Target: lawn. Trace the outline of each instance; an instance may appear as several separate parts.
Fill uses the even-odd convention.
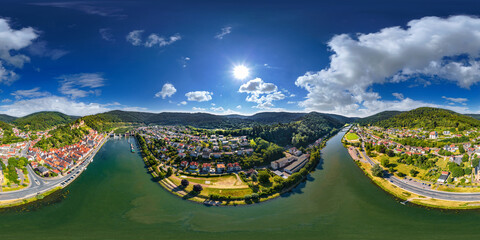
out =
[[[359,136],[355,133],[347,133],[346,136],[345,136],[347,140],[351,141],[358,140],[359,138]]]
[[[189,176],[182,175],[178,176],[170,176],[169,178],[175,185],[179,186],[182,179],[187,179],[190,183],[186,190],[187,192],[192,191],[193,185],[198,184],[202,184],[203,190],[200,195],[208,197],[211,194],[216,194],[227,197],[229,196],[236,197],[242,197],[249,194],[253,193],[252,189],[248,187],[248,185],[234,175],[229,175],[217,177],[207,177]]]

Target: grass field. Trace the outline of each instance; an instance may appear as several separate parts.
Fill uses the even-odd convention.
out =
[[[355,133],[347,133],[346,136],[345,136],[347,140],[351,141],[358,140],[359,138],[359,136]]]
[[[193,185],[198,184],[202,185],[203,191],[199,194],[207,197],[211,194],[217,194],[221,196],[243,197],[244,196],[253,193],[252,189],[248,185],[235,175],[229,175],[217,177],[207,177],[189,176],[182,175],[178,176],[170,176],[169,178],[175,185],[180,186],[181,184],[181,180],[184,179],[188,180],[190,183],[186,190],[187,192],[192,191]]]

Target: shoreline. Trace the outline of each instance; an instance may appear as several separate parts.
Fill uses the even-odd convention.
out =
[[[70,181],[63,185],[60,183],[58,183],[48,188],[49,189],[42,190],[36,193],[30,194],[20,198],[8,200],[4,200],[0,201],[0,209],[8,208],[13,207],[17,207],[25,204],[32,203],[36,201],[41,200],[46,197],[60,190],[64,189],[72,183],[82,174],[89,164],[93,162],[93,158],[95,157],[98,152],[109,139],[108,134],[104,139],[86,158],[83,162],[87,162],[83,167],[78,175],[77,175]],[[37,174],[33,170],[32,168],[32,174]],[[40,179],[44,180],[45,179],[37,175]],[[35,180],[31,179],[30,184],[34,181]],[[14,193],[13,191],[8,193]],[[82,164],[80,163],[78,166]]]

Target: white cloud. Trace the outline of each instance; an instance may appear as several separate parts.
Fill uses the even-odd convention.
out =
[[[35,98],[48,96],[51,94],[48,92],[41,92],[39,87],[37,87],[32,89],[26,90],[17,90],[10,94],[13,96],[17,99],[26,98]]]
[[[222,28],[220,33],[216,34],[215,37],[216,39],[220,39],[220,40],[222,39],[227,35],[231,33],[232,27],[227,26],[227,27]]]
[[[188,101],[194,101],[201,102],[213,100],[212,99],[213,92],[203,91],[192,91],[194,92],[189,92],[184,95],[186,96]]]
[[[142,44],[141,35],[144,31],[145,30],[134,30],[127,34],[126,38],[127,42],[128,42],[135,46],[138,46]]]
[[[181,36],[178,33],[173,35],[169,37],[166,37],[160,36],[154,33],[150,34],[147,39],[143,43],[142,36],[144,30],[134,30],[127,34],[126,38],[127,42],[131,43],[132,45],[137,46],[143,45],[148,48],[156,46],[163,47],[171,44],[177,41],[181,40]]]
[[[96,103],[89,103],[79,102],[64,97],[54,96],[50,96],[46,97],[21,100],[17,101],[10,104],[0,106],[0,112],[6,114],[14,116],[24,116],[35,112],[44,111],[58,111],[66,114],[80,116],[94,114],[111,110],[105,107],[104,105]]]
[[[100,95],[100,90],[96,88],[104,86],[104,79],[101,73],[82,73],[78,74],[63,75],[58,77],[60,85],[59,92],[65,95],[69,95],[72,98],[76,98],[85,97],[91,94]]]
[[[428,17],[411,21],[407,24],[407,28],[397,27],[384,28],[378,32],[367,34],[358,34],[354,37],[344,34],[334,36],[327,44],[333,53],[331,57],[330,66],[318,72],[308,72],[297,78],[295,85],[304,88],[309,92],[306,100],[299,104],[309,111],[314,110],[350,115],[363,114],[370,114],[389,109],[400,109],[418,107],[414,105],[407,106],[401,105],[413,100],[407,98],[400,101],[382,101],[379,93],[368,90],[373,84],[394,83],[408,80],[413,77],[426,76],[436,77],[454,82],[460,87],[468,88],[480,80],[480,64],[477,60],[480,55],[480,19],[468,16],[453,16],[448,18]],[[467,60],[454,60],[465,54]],[[428,104],[415,101],[423,106]]]
[[[242,109],[242,107],[243,106],[240,105],[236,106],[236,109]]]
[[[443,96],[442,97],[442,98],[455,103],[464,103],[468,101],[468,99],[466,98],[454,98]]]
[[[166,46],[171,44],[179,40],[181,40],[181,36],[178,34],[176,34],[167,38],[159,36],[156,34],[151,34],[146,41],[145,44],[146,47],[152,47],[157,45],[160,47]]]
[[[265,83],[262,79],[258,78],[254,78],[256,79],[251,80],[246,83],[241,85],[239,92],[246,93],[257,93],[255,94],[269,93],[273,92],[277,90],[277,86],[275,84],[271,83]]]
[[[178,105],[177,103],[178,106],[185,105],[188,103],[185,101],[181,101]]]
[[[218,112],[223,112],[224,110],[224,108],[222,107],[211,107],[210,110]]]
[[[162,99],[165,99],[167,97],[171,97],[177,91],[173,84],[167,83],[163,85],[162,90],[156,93],[155,96],[156,97],[162,97]]]
[[[10,84],[11,83],[18,79],[18,76],[12,69],[6,68],[11,66],[19,68],[23,67],[24,63],[31,61],[28,56],[21,54],[14,54],[18,51],[31,45],[33,40],[37,39],[38,37],[37,31],[31,27],[28,27],[17,30],[11,28],[7,19],[0,18],[0,83]]]
[[[4,99],[0,102],[4,103],[8,103],[13,101],[10,99]]]
[[[182,67],[186,68],[188,66],[188,62],[191,60],[190,57],[182,57],[182,59],[180,61],[182,65]]]
[[[115,40],[115,39],[112,33],[110,28],[101,28],[100,30],[99,28],[99,33],[102,39],[106,40],[107,41],[114,42]]]
[[[204,111],[207,109],[203,108],[197,107],[192,107],[192,110],[195,111]]]
[[[239,89],[239,92],[244,93],[248,93],[249,95],[245,100],[249,102],[254,102],[258,104],[254,108],[265,109],[269,109],[275,106],[271,102],[278,100],[283,100],[286,96],[280,91],[278,91],[278,87],[272,83],[265,83],[261,78],[256,78],[251,80],[246,83],[242,84]]]
[[[395,93],[397,92],[391,94],[396,98],[400,100],[403,100],[404,99],[404,95],[401,93]]]

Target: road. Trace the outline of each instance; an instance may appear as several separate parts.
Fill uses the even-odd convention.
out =
[[[413,180],[405,179],[401,179],[391,174],[389,174],[384,178],[394,185],[409,192],[410,192],[427,197],[438,199],[454,201],[480,201],[480,192],[466,193],[462,193],[439,191],[430,189],[430,187],[421,183],[417,182]],[[369,162],[369,164],[373,166],[375,163],[366,155],[365,151],[361,151],[362,157]]]
[[[90,153],[82,163],[69,170],[70,173],[60,177],[50,179],[41,177],[36,174],[29,164],[27,167],[28,177],[30,180],[30,185],[25,188],[16,191],[4,192],[0,192],[0,201],[13,200],[26,199],[53,189],[57,187],[65,187],[76,179],[85,169],[92,160],[95,155],[101,147],[108,139],[108,134],[103,141]]]

